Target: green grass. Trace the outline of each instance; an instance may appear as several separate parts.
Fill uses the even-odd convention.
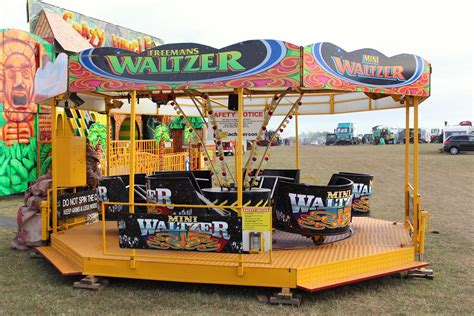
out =
[[[434,280],[413,280],[388,277],[316,293],[301,292],[304,301],[300,308],[264,305],[255,299],[256,294],[271,294],[275,289],[173,283],[118,279],[113,279],[109,287],[100,292],[72,289],[72,282],[77,279],[61,277],[57,271],[42,259],[30,259],[29,253],[9,250],[9,240],[15,235],[12,230],[0,230],[0,314],[113,314],[219,314],[300,314],[471,314],[474,303],[473,269],[474,253],[472,234],[474,223],[472,210],[474,173],[474,155],[468,154],[453,156],[436,152],[440,145],[420,145],[420,190],[423,208],[431,212],[431,230],[439,231],[439,234],[427,233],[426,260],[432,262],[435,273]],[[372,201],[372,217],[402,221],[403,199],[404,159],[403,146],[347,146],[315,147],[305,146],[301,148],[301,167],[303,176],[316,176],[318,183],[326,183],[333,172],[342,171],[368,172],[374,175],[374,195]],[[274,148],[269,167],[294,167],[292,160],[294,147]],[[7,200],[9,210],[5,209],[5,199],[0,201],[0,214],[16,215],[17,205],[13,208],[13,200]]]
[[[17,194],[15,195],[0,197],[0,216],[16,217],[19,208],[23,203],[23,195],[19,195]]]

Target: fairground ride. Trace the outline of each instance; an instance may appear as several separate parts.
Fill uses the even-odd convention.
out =
[[[208,170],[135,174],[135,129],[130,128],[129,173],[123,177],[105,176],[98,191],[86,190],[85,185],[83,139],[76,137],[59,137],[52,132],[53,174],[51,199],[43,208],[43,240],[49,244],[37,249],[64,274],[202,283],[256,286],[283,288],[282,297],[294,288],[315,291],[405,271],[429,274],[424,259],[425,232],[427,212],[421,209],[419,190],[418,143],[413,144],[413,183],[410,183],[410,143],[405,144],[404,219],[401,223],[355,215],[367,211],[372,181],[371,175],[335,174],[326,187],[300,183],[299,145],[296,140],[294,169],[264,169],[269,158],[269,147],[259,147],[255,144],[263,138],[270,119],[279,122],[276,137],[294,119],[298,138],[298,117],[405,108],[407,134],[410,129],[410,110],[413,110],[413,129],[417,139],[419,104],[430,96],[431,64],[416,55],[404,54],[388,57],[371,48],[348,52],[330,43],[318,43],[302,47],[275,40],[252,40],[217,49],[194,43],[166,44],[138,54],[115,48],[88,49],[69,57],[66,63],[55,63],[49,69],[48,83],[57,82],[41,98],[43,104],[51,105],[53,113],[73,96],[83,100],[81,107],[109,114],[115,105],[129,101],[131,122],[140,112],[139,100],[152,100],[162,113],[178,115],[184,119],[190,132],[195,132],[188,119],[189,114],[202,116],[213,135],[219,156],[213,158],[206,149],[204,136],[196,135]],[[101,221],[86,225],[63,225],[65,221],[94,209],[97,195],[100,201]],[[231,171],[222,152],[222,142],[235,138],[235,168]],[[244,161],[242,144],[251,138],[252,144],[248,159]]]

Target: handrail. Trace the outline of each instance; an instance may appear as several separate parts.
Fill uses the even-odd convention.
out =
[[[158,155],[148,152],[137,151],[136,154],[136,172],[150,174],[155,171],[181,171],[185,170],[186,158],[190,155],[186,152],[168,153]],[[111,175],[127,173],[129,166],[129,156],[128,151],[121,151],[123,152],[112,153],[109,160],[110,164],[109,170]],[[102,173],[106,176],[106,159],[101,159]]]

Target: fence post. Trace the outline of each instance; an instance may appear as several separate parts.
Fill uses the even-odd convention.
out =
[[[165,154],[164,142],[162,141],[160,141],[159,146],[159,171],[164,171],[164,152]]]

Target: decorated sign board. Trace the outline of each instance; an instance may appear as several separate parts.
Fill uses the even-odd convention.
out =
[[[353,182],[345,178],[339,178],[337,184],[325,186],[316,186],[301,184],[297,184],[286,182],[279,182],[275,195],[275,227],[281,230],[299,234],[310,237],[315,236],[341,234],[348,231],[351,220],[351,213],[353,193]]]
[[[144,214],[118,214],[120,248],[191,251],[204,252],[239,253],[248,252],[253,249],[267,251],[271,250],[271,208],[244,208],[242,217],[222,216],[168,215]],[[257,241],[251,238],[257,236]],[[260,244],[263,239],[263,245]]]
[[[123,49],[105,48],[88,49],[70,57],[69,66],[69,87],[71,91],[79,92],[86,91],[119,91],[142,90],[171,89],[215,89],[244,87],[250,88],[297,87],[299,83],[300,50],[298,46],[275,40],[253,40],[235,44],[219,49],[195,43],[165,44],[137,54]]]
[[[121,214],[118,221],[119,229],[119,243],[122,248],[154,249],[159,250],[175,250],[205,252],[238,253],[242,253],[242,219],[237,217],[202,216],[182,215],[163,215],[141,214]]]
[[[172,204],[191,205],[197,205],[201,204],[201,201],[196,193],[198,185],[194,177],[192,177],[191,172],[186,173],[184,172],[170,172],[165,174],[148,176],[146,181],[147,185],[146,197],[148,203],[154,204],[167,205],[165,206],[152,206],[148,207],[148,213],[154,213],[164,215],[203,215],[206,213],[206,209],[202,208],[182,207],[176,207]]]
[[[168,44],[149,49],[139,54],[116,48],[104,48],[87,49],[69,58],[69,90],[76,92],[91,92],[172,89],[231,89],[235,88],[268,89],[306,88],[375,93],[429,96],[431,67],[429,63],[416,55],[404,54],[388,57],[373,49],[364,49],[350,52],[330,43],[318,43],[302,47],[285,42],[273,40],[252,40],[235,44],[219,49],[199,44],[191,43]]]
[[[375,93],[400,94],[426,96],[430,96],[430,78],[431,68],[428,62],[416,55],[404,54],[388,57],[374,49],[364,49],[348,52],[331,43],[323,42],[304,47],[304,69],[303,82],[304,86],[310,88],[342,90]]]
[[[337,174],[333,174],[329,183],[336,183],[338,179],[342,177],[353,181],[353,189],[352,212],[352,216],[364,216],[370,214],[370,199],[372,195],[373,181],[374,176],[367,174],[354,173],[344,172],[340,172]]]

